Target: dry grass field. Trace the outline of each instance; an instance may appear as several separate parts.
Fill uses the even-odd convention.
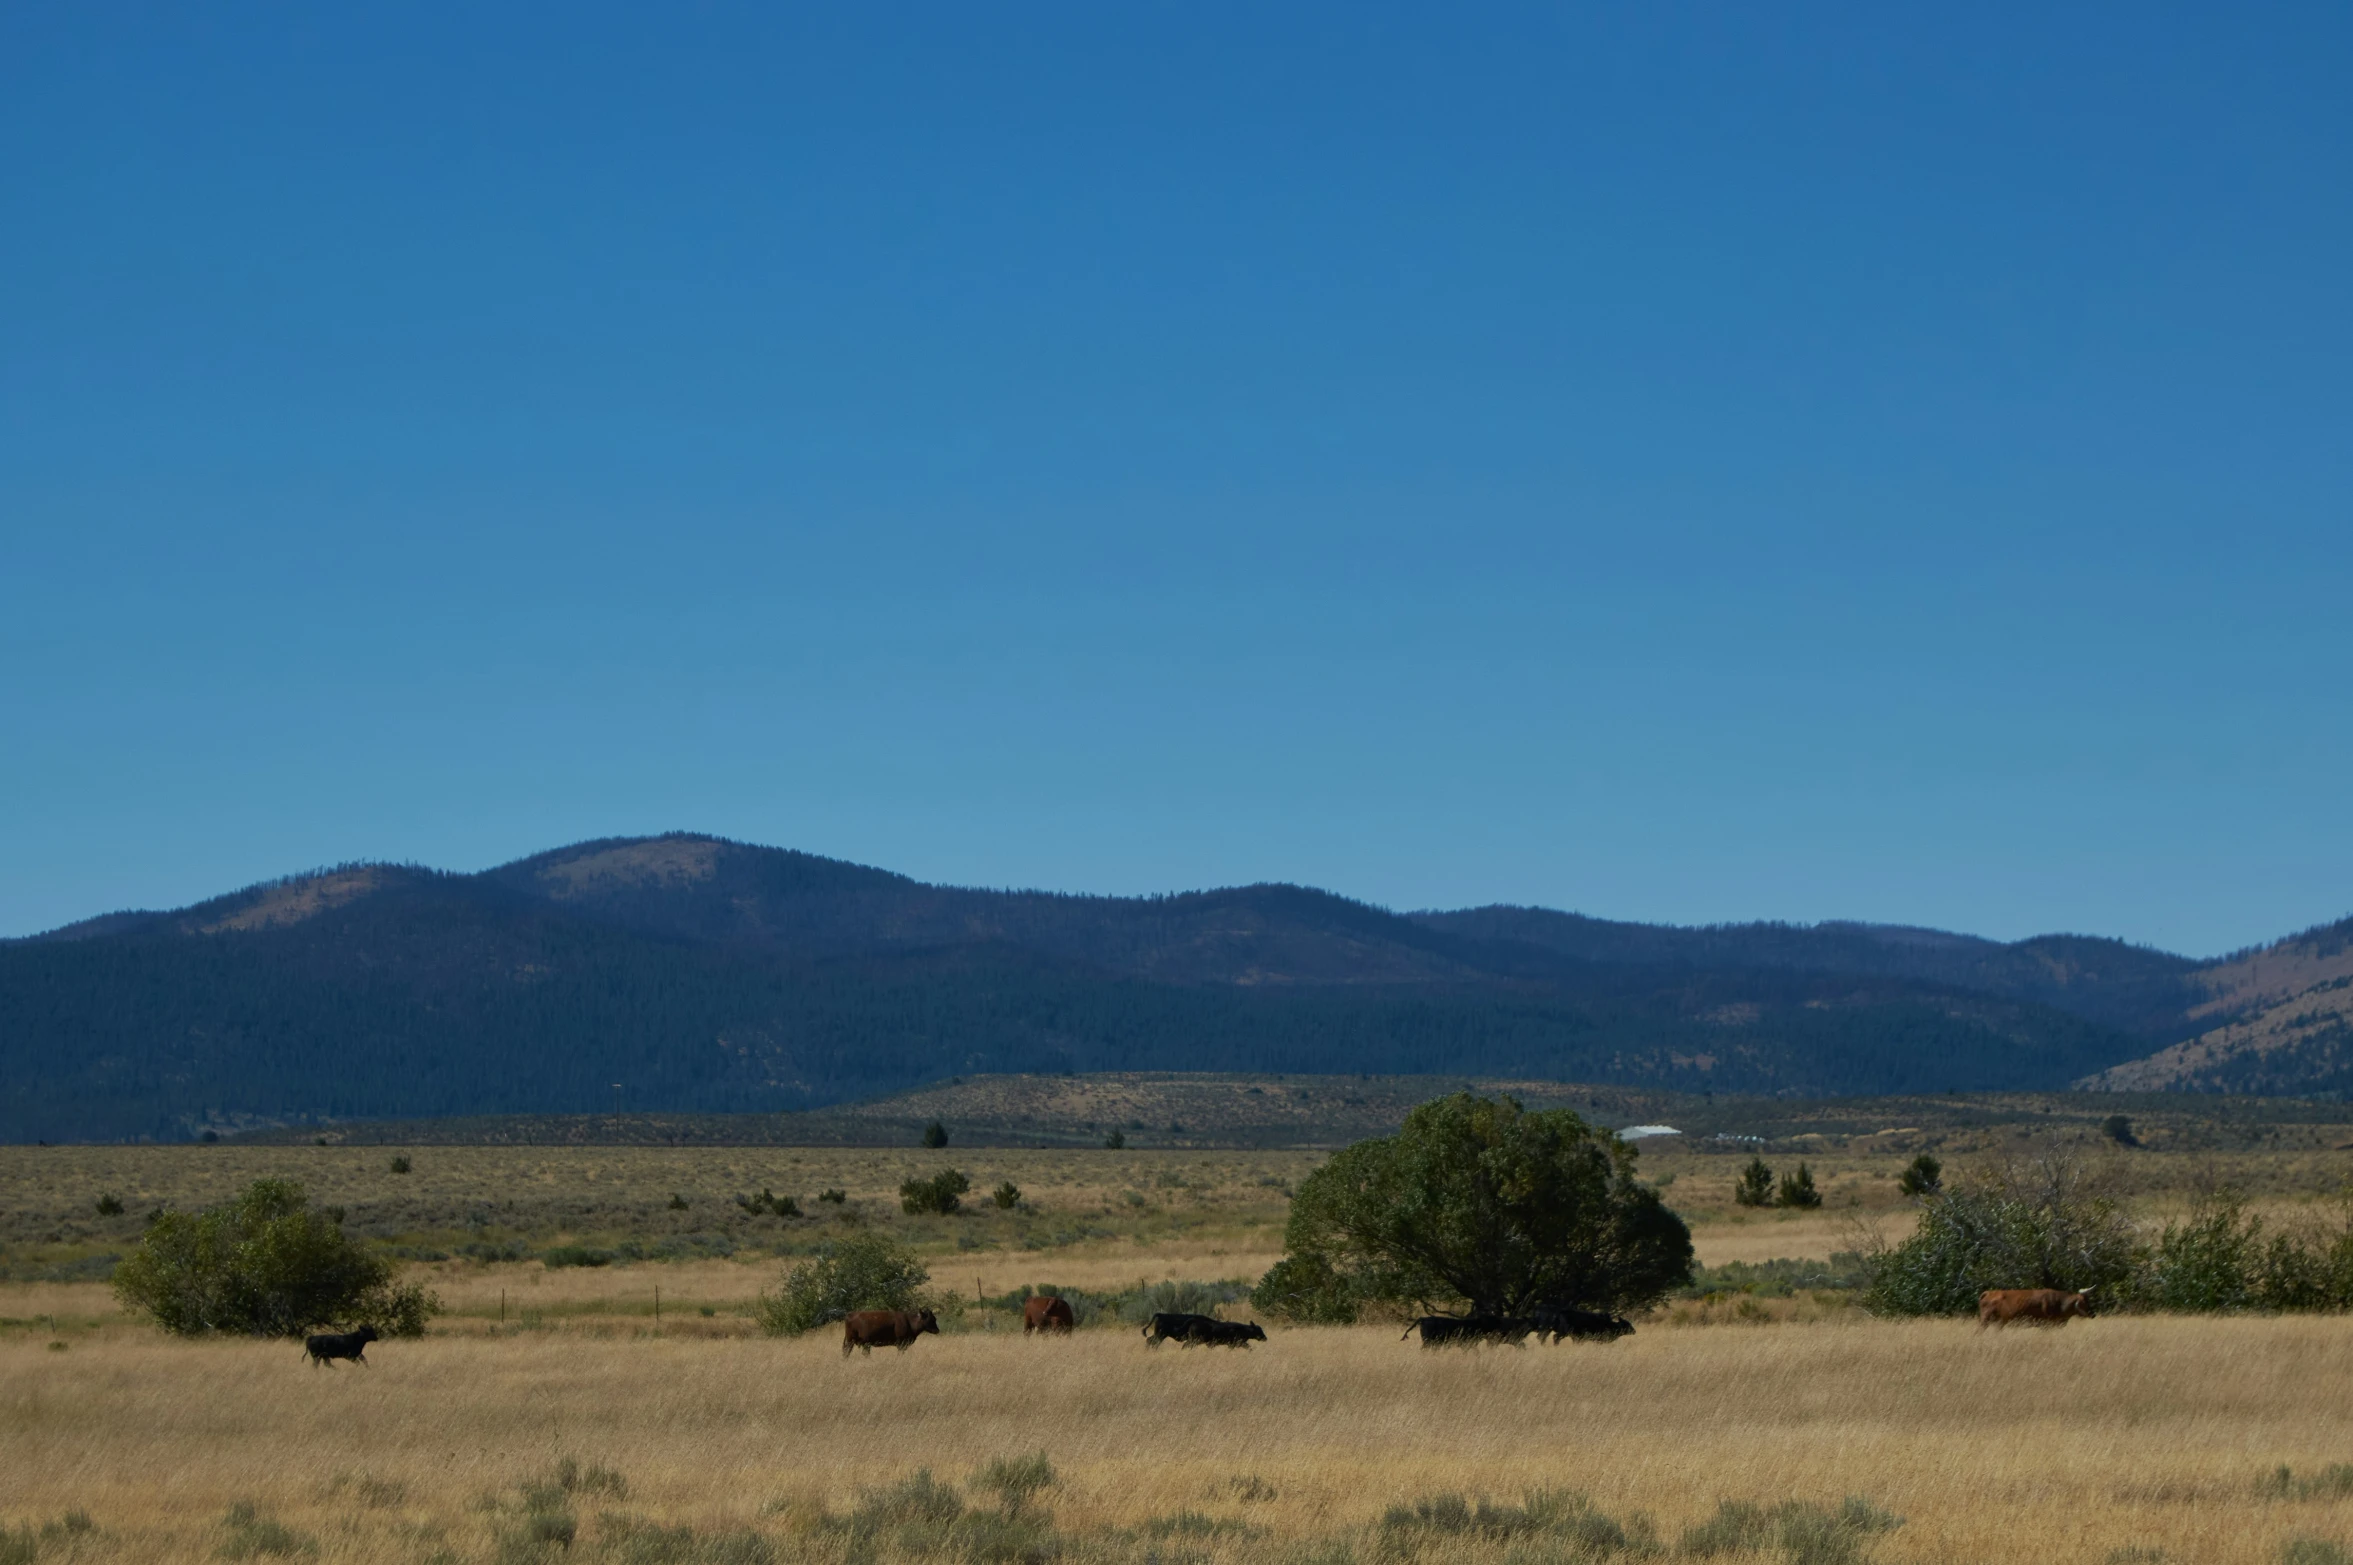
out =
[[[1282,1331],[1249,1353],[1144,1348],[1132,1329],[1025,1342],[999,1313],[974,1309],[909,1352],[843,1362],[833,1340],[759,1338],[749,1308],[795,1258],[846,1228],[880,1226],[919,1247],[937,1291],[967,1300],[1041,1282],[1102,1292],[1165,1279],[1255,1278],[1277,1257],[1288,1194],[1319,1152],[418,1147],[395,1175],[389,1147],[0,1148],[0,1258],[18,1272],[129,1249],[153,1205],[200,1206],[264,1175],[298,1178],[371,1239],[442,1257],[411,1266],[450,1306],[427,1339],[378,1344],[370,1367],[311,1371],[288,1343],[175,1342],[124,1316],[98,1281],[0,1281],[0,1561],[264,1558],[517,1565],[525,1561],[1103,1561],[1107,1565],[1340,1565],[1417,1559],[1548,1565],[1609,1531],[1384,1526],[1388,1508],[1455,1493],[1514,1505],[1530,1490],[1580,1490],[1635,1543],[1651,1537],[1666,1557],[1723,1502],[1868,1500],[1904,1524],[1807,1560],[2272,1563],[2293,1539],[2353,1545],[2352,1319],[2114,1318],[2051,1332],[1979,1335],[1968,1323],[1876,1323],[1835,1296],[1683,1301],[1614,1346],[1424,1353],[1386,1328]],[[1909,1149],[1807,1155],[1827,1201],[1814,1212],[1743,1211],[1729,1201],[1738,1155],[1654,1143],[1642,1166],[1691,1219],[1703,1263],[1828,1257],[1873,1223],[1892,1236],[1911,1218],[1893,1183]],[[2312,1199],[2350,1159],[2298,1149],[2273,1155],[2114,1154],[2113,1188],[2154,1219],[2213,1182],[2238,1182],[2284,1212]],[[1021,1210],[915,1220],[898,1212],[897,1182],[945,1166],[1023,1187]],[[585,1267],[461,1256],[460,1245],[626,1244],[674,1258]],[[1042,1451],[1057,1479],[1012,1519],[971,1479],[987,1462]],[[746,1215],[732,1197],[766,1188],[801,1199],[806,1219]],[[122,1218],[95,1213],[99,1193],[123,1200]],[[949,1489],[904,1489],[924,1469]]]
[[[1449,1491],[1515,1501],[1525,1490],[1575,1488],[1623,1525],[1646,1512],[1667,1549],[1722,1501],[1867,1498],[1904,1521],[1874,1544],[1882,1561],[2274,1561],[2288,1539],[2353,1539],[2353,1498],[2327,1484],[2301,1499],[2273,1478],[2281,1464],[2311,1478],[2353,1455],[2353,1323],[2343,1319],[2133,1319],[2003,1335],[1956,1323],[1845,1323],[1771,1329],[1645,1332],[1611,1347],[1425,1352],[1374,1328],[1284,1331],[1248,1354],[1145,1347],[1124,1331],[1047,1342],[969,1333],[846,1362],[831,1341],[446,1335],[376,1346],[373,1369],[309,1370],[293,1345],[108,1336],[59,1353],[21,1332],[0,1343],[0,1516],[53,1531],[40,1557],[194,1562],[253,1553],[257,1537],[330,1562],[558,1558],[522,1545],[532,1498],[566,1458],[620,1475],[624,1493],[581,1484],[555,1502],[578,1530],[569,1558],[850,1560],[976,1549],[904,1529],[865,1538],[844,1524],[862,1494],[928,1471],[959,1486],[990,1460],[1044,1451],[1058,1480],[1035,1500],[1049,1526],[1005,1557],[1329,1562],[1394,1557],[1572,1559],[1575,1549],[1383,1530],[1384,1510]]]

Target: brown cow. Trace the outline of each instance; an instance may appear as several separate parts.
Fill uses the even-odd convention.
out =
[[[842,1354],[846,1359],[855,1347],[870,1356],[872,1347],[878,1345],[891,1346],[903,1352],[922,1333],[938,1334],[939,1328],[935,1313],[930,1308],[917,1311],[872,1310],[855,1312],[845,1317]]]
[[[2072,1317],[2093,1318],[2089,1290],[2075,1292],[2053,1289],[1986,1290],[1980,1297],[1980,1329],[2017,1322],[2063,1326]]]
[[[1037,1295],[1023,1301],[1023,1328],[1026,1336],[1034,1332],[1070,1333],[1074,1328],[1075,1320],[1072,1309],[1067,1301],[1057,1296]]]

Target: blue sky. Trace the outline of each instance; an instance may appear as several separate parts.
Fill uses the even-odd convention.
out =
[[[13,7],[0,10],[0,934],[359,857],[473,868],[588,835],[703,829],[967,883],[1135,892],[1286,878],[1402,907],[1522,901],[1655,921],[1859,917],[2017,935],[2079,929],[2209,954],[2353,911],[2353,289],[2353,12],[2322,4],[2230,7],[1142,7]]]

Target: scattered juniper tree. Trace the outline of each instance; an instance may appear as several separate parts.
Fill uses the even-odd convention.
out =
[[[1623,1312],[1645,1308],[1689,1280],[1692,1250],[1688,1229],[1653,1190],[1634,1178],[1635,1149],[1568,1110],[1527,1111],[1510,1096],[1487,1098],[1465,1091],[1415,1108],[1397,1134],[1350,1145],[1300,1183],[1286,1232],[1287,1259],[1269,1275],[1295,1318],[1332,1318],[1359,1301],[1510,1315],[1545,1306]]]
[[[922,1134],[922,1146],[931,1149],[943,1149],[949,1145],[949,1134],[943,1122],[936,1119],[927,1125]]]
[[[1942,1189],[1942,1166],[1938,1159],[1924,1152],[1915,1157],[1898,1176],[1898,1187],[1903,1194],[1914,1199],[1925,1199],[1940,1194]]]
[[[1748,1207],[1766,1207],[1772,1205],[1775,1193],[1774,1172],[1759,1155],[1754,1157],[1742,1171],[1735,1184],[1734,1197],[1736,1204]]]
[[[1807,1166],[1802,1161],[1796,1172],[1781,1178],[1776,1199],[1777,1206],[1795,1209],[1815,1209],[1821,1207],[1824,1201]]]

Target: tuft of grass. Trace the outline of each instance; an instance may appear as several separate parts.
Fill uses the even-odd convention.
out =
[[[2280,1565],[2353,1565],[2353,1555],[2337,1543],[2321,1539],[2301,1538],[2290,1540],[2282,1545],[2278,1557]]]
[[[997,1493],[1006,1512],[1016,1511],[1037,1492],[1056,1484],[1056,1475],[1046,1452],[1040,1451],[1025,1456],[996,1459],[977,1471],[967,1485],[974,1490]]]
[[[217,1552],[220,1558],[232,1560],[305,1557],[317,1553],[317,1542],[260,1513],[251,1501],[241,1501],[232,1504],[225,1513],[222,1524],[225,1536]]]
[[[1900,1519],[1857,1497],[1849,1497],[1835,1508],[1804,1501],[1789,1501],[1769,1508],[1742,1501],[1722,1500],[1715,1515],[1683,1532],[1679,1552],[1703,1558],[1720,1554],[1778,1552],[1789,1565],[1857,1565],[1869,1557],[1872,1537],[1902,1525]]]
[[[2284,1463],[2257,1483],[2257,1493],[2269,1498],[2301,1500],[2322,1499],[2341,1499],[2353,1495],[2353,1464],[2331,1464],[2316,1474],[2298,1475]]]
[[[1622,1524],[1595,1507],[1587,1496],[1573,1491],[1540,1490],[1530,1492],[1517,1507],[1455,1493],[1441,1493],[1388,1508],[1375,1532],[1386,1553],[1417,1553],[1427,1549],[1445,1549],[1466,1541],[1543,1543],[1584,1558],[1655,1553],[1657,1543],[1646,1517]]]
[[[581,1494],[601,1496],[617,1500],[626,1498],[628,1491],[626,1480],[618,1471],[598,1464],[583,1465],[574,1458],[566,1457],[559,1461],[554,1478],[555,1486],[566,1494]]]

